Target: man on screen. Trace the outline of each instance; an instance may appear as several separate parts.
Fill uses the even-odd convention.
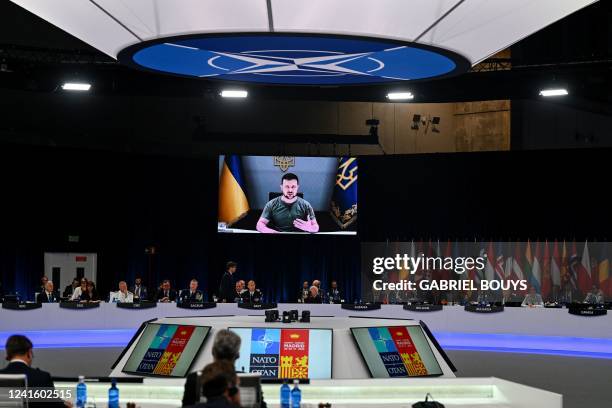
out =
[[[314,211],[310,203],[302,198],[298,197],[299,181],[297,175],[290,173],[286,173],[281,180],[281,196],[275,198],[269,201],[265,206],[257,223],[256,230],[262,233],[293,232],[300,231],[314,233],[319,232],[319,226],[316,220]]]

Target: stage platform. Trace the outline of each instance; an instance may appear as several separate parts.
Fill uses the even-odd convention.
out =
[[[466,312],[462,306],[445,306],[442,311],[430,312],[405,311],[401,305],[382,305],[381,309],[370,311],[343,310],[338,304],[278,304],[278,310],[310,310],[312,316],[344,317],[348,316],[421,320],[426,323],[444,349],[545,354],[612,359],[612,315],[592,317],[569,315],[566,309],[524,308],[506,308],[502,313],[484,314]],[[264,311],[238,308],[236,304],[219,304],[215,308],[203,310],[178,309],[175,304],[160,304],[150,309],[119,309],[116,304],[102,303],[99,308],[88,310],[74,310],[59,308],[58,304],[43,304],[42,308],[33,310],[14,310],[0,309],[0,343],[4,342],[8,335],[19,332],[29,335],[37,348],[104,347],[122,347],[126,345],[142,322],[153,319],[176,316],[260,316],[263,322]]]

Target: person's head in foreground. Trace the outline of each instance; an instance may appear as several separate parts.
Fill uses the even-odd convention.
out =
[[[227,329],[222,329],[217,332],[213,345],[212,350],[213,357],[215,361],[227,361],[233,364],[239,357],[239,352],[241,344],[241,339],[237,334]]]
[[[282,176],[281,181],[281,186],[280,184],[282,194],[284,198],[288,201],[294,200],[297,196],[298,191],[299,187],[299,181],[297,175],[291,173],[287,173]]]
[[[22,335],[12,335],[7,339],[5,347],[6,357],[7,361],[19,360],[24,362],[29,366],[32,364],[33,356],[32,350],[33,346],[32,342],[26,337]]]
[[[206,405],[218,402],[226,402],[230,406],[240,406],[240,395],[238,387],[239,381],[235,371],[233,363],[224,360],[220,360],[209,364],[204,368],[201,379],[202,387],[202,395],[208,400]],[[224,404],[218,406],[226,406]]]

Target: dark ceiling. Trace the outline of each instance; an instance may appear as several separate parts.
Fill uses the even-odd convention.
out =
[[[610,102],[612,91],[610,77],[612,66],[612,1],[600,1],[546,28],[514,45],[511,49],[512,60],[490,60],[488,66],[493,72],[472,72],[450,79],[410,84],[409,88],[416,96],[415,101],[426,102],[531,98],[536,96],[539,89],[553,82],[568,86],[572,93],[571,103]],[[53,91],[64,79],[82,78],[95,83],[95,92],[131,95],[198,96],[216,93],[221,84],[208,81],[177,78],[135,71],[119,65],[107,56],[9,1],[0,1],[0,61],[3,65],[0,74],[0,87],[43,92]],[[252,97],[266,99],[345,100],[354,101],[384,101],[386,93],[395,85],[356,87],[308,87],[250,86],[249,90]],[[502,69],[509,63],[513,64],[511,70]]]

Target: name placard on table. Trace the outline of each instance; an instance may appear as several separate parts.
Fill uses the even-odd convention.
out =
[[[177,303],[177,307],[179,308],[186,309],[209,309],[217,307],[217,304],[213,302],[184,302],[182,303]]]
[[[15,310],[31,310],[38,309],[42,307],[42,304],[38,303],[15,302],[14,302],[6,302],[2,303],[2,309]]]
[[[66,301],[64,302],[60,302],[59,305],[60,308],[79,310],[100,308],[100,303],[98,302],[92,303],[94,302],[76,302]]]
[[[425,304],[404,304],[403,309],[405,310],[417,312],[428,312],[439,311],[443,310],[443,306],[441,305]]]
[[[117,303],[117,308],[137,310],[140,309],[145,309],[158,307],[156,302],[150,302],[148,301],[144,302],[140,301],[142,302],[130,303]]]
[[[504,310],[504,306],[492,305],[466,305],[465,307],[465,311],[475,313],[494,313],[503,312]]]
[[[369,303],[361,304],[347,303],[343,303],[341,306],[342,309],[350,310],[355,311],[364,311],[377,310],[381,309],[381,304],[379,303]]]
[[[607,315],[607,310],[603,307],[599,307],[591,305],[574,304],[568,306],[568,313],[573,315],[589,317],[598,316],[602,316]]]
[[[239,303],[238,306],[240,308],[253,310],[262,309],[262,310],[269,309],[274,309],[278,307],[277,303]]]

